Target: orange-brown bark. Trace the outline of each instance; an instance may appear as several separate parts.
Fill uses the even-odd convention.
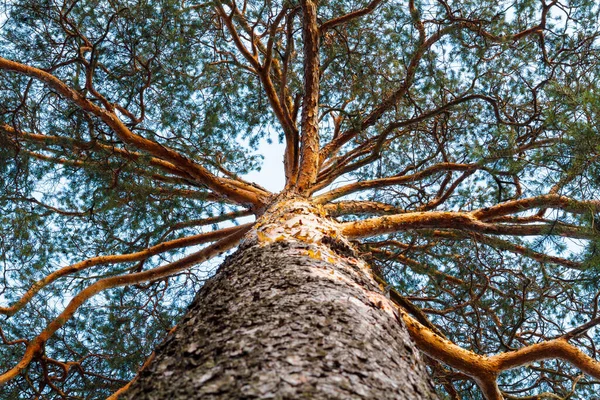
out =
[[[557,223],[551,224],[510,224],[488,223],[482,221],[473,216],[479,211],[471,212],[461,212],[429,211],[427,212],[408,212],[403,214],[380,217],[342,224],[342,232],[349,237],[358,238],[417,229],[453,229],[498,235],[518,235],[522,236],[543,235],[555,235],[575,238],[588,239],[598,238],[598,232],[590,228]]]
[[[329,215],[333,217],[352,214],[357,215],[377,215],[398,214],[404,211],[398,207],[397,207],[384,203],[372,201],[342,201],[338,202],[327,203],[323,206]]]
[[[373,0],[367,5],[363,8],[349,13],[338,17],[333,18],[323,23],[320,27],[320,32],[323,33],[330,29],[340,25],[344,24],[373,12],[378,5],[383,2],[381,0]]]
[[[317,3],[313,0],[302,0],[303,22],[304,56],[304,90],[302,106],[301,127],[300,166],[299,166],[297,186],[300,193],[307,193],[307,189],[316,181],[319,161],[319,89],[319,48],[320,36],[317,21]]]
[[[477,383],[488,400],[502,400],[503,397],[496,384],[497,377],[503,371],[546,359],[561,359],[578,368],[583,372],[597,379],[600,378],[600,363],[571,344],[564,338],[559,338],[530,345],[515,351],[506,352],[491,356],[483,356],[464,349],[448,340],[438,335],[412,317],[399,307],[398,311],[417,347],[427,355],[472,377]]]
[[[592,214],[600,212],[600,200],[591,200],[583,201],[577,200],[564,196],[556,194],[548,194],[527,198],[504,202],[494,206],[479,210],[473,213],[474,217],[481,220],[487,220],[492,218],[520,212],[532,209],[541,208],[547,208],[560,209],[571,213],[582,214]]]

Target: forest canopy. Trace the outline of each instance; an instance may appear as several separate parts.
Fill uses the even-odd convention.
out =
[[[387,294],[424,328],[466,353],[425,352],[428,369],[442,399],[481,399],[498,389],[506,399],[532,398],[589,399],[600,390],[600,365],[597,361],[600,258],[600,8],[594,0],[424,0],[238,1],[134,0],[11,0],[2,4],[0,39],[0,345],[0,398],[105,398],[124,386],[183,315],[189,303],[226,255],[279,195],[294,195],[309,199],[335,220],[376,274]],[[273,141],[285,145],[280,164],[287,181],[277,194],[243,178],[259,168]],[[490,380],[456,360],[507,354],[523,349],[532,355],[488,364],[498,374]]]

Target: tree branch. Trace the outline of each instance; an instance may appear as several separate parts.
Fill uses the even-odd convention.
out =
[[[431,211],[427,212],[410,212],[402,214],[380,217],[359,221],[343,223],[341,227],[343,234],[351,238],[359,238],[417,229],[453,229],[498,235],[538,236],[543,235],[555,235],[574,238],[589,239],[597,238],[600,233],[592,229],[558,223],[548,224],[523,225],[515,224],[497,224],[487,223],[475,218],[474,213],[460,212]]]
[[[358,182],[341,187],[319,196],[315,198],[315,202],[322,204],[326,203],[343,196],[359,191],[395,185],[409,182],[410,183],[421,180],[430,176],[437,172],[444,171],[468,171],[477,169],[477,165],[473,164],[445,163],[439,163],[419,172],[409,175],[401,175],[367,181]]]
[[[404,211],[401,208],[384,203],[372,201],[341,201],[339,202],[335,202],[329,203],[323,206],[329,216],[334,217],[345,215],[381,215],[398,214]]]
[[[8,135],[28,141],[43,144],[48,144],[65,145],[71,148],[81,150],[97,150],[102,151],[108,154],[115,155],[127,160],[137,161],[144,157],[141,153],[134,152],[104,144],[96,140],[88,142],[65,137],[38,134],[22,131],[14,128],[7,124],[0,123],[0,131]],[[158,167],[169,173],[189,179],[194,179],[191,175],[184,171],[178,168],[174,164],[155,157],[148,157],[148,160],[151,165]]]
[[[576,270],[584,269],[581,263],[563,258],[538,252],[530,248],[495,237],[492,237],[473,232],[464,233],[453,231],[432,231],[432,236],[452,240],[460,240],[471,239],[475,241],[492,247],[496,249],[508,251],[517,254],[530,258],[541,263],[550,263],[559,265]]]
[[[144,260],[152,256],[172,250],[201,244],[220,239],[235,234],[239,231],[245,231],[251,227],[253,223],[243,225],[185,237],[161,243],[137,252],[117,255],[107,255],[90,258],[62,268],[48,275],[34,283],[12,306],[6,307],[0,307],[0,313],[9,316],[13,315],[21,309],[42,289],[62,277],[99,265],[123,263]]]
[[[577,214],[595,214],[600,212],[600,200],[577,200],[556,194],[547,194],[523,199],[508,201],[492,207],[482,209],[473,213],[474,217],[483,221],[497,217],[537,208],[546,208],[558,209]]]
[[[251,226],[246,226],[242,229],[239,229],[234,233],[199,251],[174,262],[163,265],[150,270],[132,274],[116,276],[102,279],[84,289],[73,298],[62,313],[48,325],[39,335],[29,342],[22,358],[18,364],[0,376],[0,386],[19,375],[43,349],[46,341],[69,320],[81,305],[89,299],[102,291],[112,288],[131,285],[165,278],[178,272],[192,267],[236,246]]]
[[[375,9],[383,0],[372,0],[366,7],[335,18],[330,19],[322,24],[319,29],[321,34],[325,33],[328,30],[340,25],[344,24],[373,12]]]
[[[518,350],[502,353],[492,356],[483,356],[464,349],[439,335],[423,325],[398,306],[399,317],[404,323],[418,348],[427,355],[474,378],[480,388],[488,400],[502,400],[503,397],[496,384],[496,379],[501,372],[534,362],[549,359],[561,359],[568,362],[594,378],[600,379],[600,363],[569,343],[567,339],[563,338],[554,339],[524,347]]]
[[[302,0],[303,20],[304,60],[304,90],[302,107],[301,128],[300,164],[298,174],[297,188],[302,193],[306,193],[308,188],[316,181],[319,162],[319,98],[319,81],[320,77],[319,60],[319,32],[317,22],[317,6],[315,0]]]
[[[428,49],[445,35],[457,29],[459,25],[453,25],[441,29],[427,39],[423,37],[420,38],[420,42],[411,59],[407,68],[402,85],[386,98],[378,105],[361,121],[359,126],[348,130],[338,136],[323,147],[320,154],[321,163],[328,158],[342,147],[342,146],[367,128],[375,124],[389,109],[393,108],[408,91],[412,84],[419,64],[423,56]]]
[[[286,149],[284,157],[284,161],[286,173],[286,185],[295,184],[297,176],[297,153],[298,131],[294,121],[283,101],[279,97],[277,91],[271,77],[270,71],[271,63],[275,61],[273,58],[268,56],[269,51],[260,41],[256,39],[252,41],[253,46],[257,46],[266,56],[266,61],[264,67],[260,62],[258,56],[249,50],[244,44],[233,22],[233,16],[227,14],[221,5],[217,5],[216,10],[218,15],[222,19],[238,50],[257,72],[263,86],[272,109],[283,130],[286,141]],[[233,12],[237,11],[236,7]]]
[[[133,133],[118,117],[113,111],[103,109],[87,99],[76,91],[69,87],[55,76],[40,69],[5,59],[0,56],[0,69],[14,72],[34,78],[40,81],[57,92],[64,98],[83,110],[99,118],[112,129],[123,142],[136,148],[147,152],[157,157],[170,162],[192,175],[199,183],[204,184],[217,193],[240,204],[255,207],[260,207],[265,203],[267,194],[251,186],[229,179],[219,178],[200,165],[177,152],[158,143]]]

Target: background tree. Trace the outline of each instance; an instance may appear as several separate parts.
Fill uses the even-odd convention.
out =
[[[336,257],[367,260],[381,291],[373,304],[401,319],[424,358],[442,399],[591,398],[599,390],[600,364],[595,360],[598,338],[600,178],[598,5],[593,1],[445,1],[223,1],[17,0],[5,3],[0,41],[0,200],[1,314],[1,398],[104,398],[126,384],[152,350],[179,319],[220,260],[250,230],[245,242],[263,241],[267,251],[280,245],[265,227],[293,202],[301,201],[341,238],[315,244],[335,250]],[[275,194],[242,178],[260,167],[264,140],[284,142],[285,188]],[[308,254],[330,266],[322,254]],[[244,255],[242,248],[230,264]]]

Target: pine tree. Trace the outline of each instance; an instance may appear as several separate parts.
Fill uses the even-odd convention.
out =
[[[333,1],[15,0],[4,4],[0,37],[0,314],[0,398],[41,398],[185,399],[194,398],[355,398],[450,399],[591,398],[599,390],[600,364],[596,359],[600,228],[600,77],[599,6],[593,1]],[[262,155],[273,141],[281,143],[285,186],[273,192],[243,177],[261,168]]]

